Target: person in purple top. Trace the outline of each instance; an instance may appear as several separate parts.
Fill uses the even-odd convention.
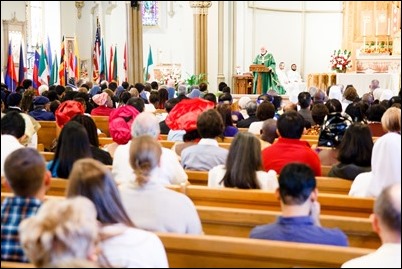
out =
[[[343,246],[348,246],[348,240],[346,235],[340,230],[336,228],[329,228],[321,227],[319,220],[319,216],[320,206],[317,200],[318,194],[314,173],[310,167],[301,163],[288,163],[282,170],[279,177],[279,187],[275,193],[280,197],[282,212],[282,216],[278,217],[276,222],[271,224],[256,226],[250,233],[250,238],[284,241]]]

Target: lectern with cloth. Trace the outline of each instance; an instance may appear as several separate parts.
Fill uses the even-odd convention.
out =
[[[249,70],[255,74],[254,77],[257,77],[257,84],[254,90],[254,94],[262,94],[262,73],[267,73],[271,71],[269,68],[264,65],[260,64],[252,64],[251,66],[250,64]],[[267,90],[265,89],[264,93],[266,93]]]

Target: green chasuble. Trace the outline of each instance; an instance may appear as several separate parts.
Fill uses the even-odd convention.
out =
[[[253,93],[256,94],[257,87],[257,83],[258,75],[261,75],[262,84],[261,91],[262,89],[262,94],[265,94],[271,89],[275,90],[279,95],[285,94],[286,91],[284,89],[280,84],[276,72],[276,63],[274,58],[272,54],[270,53],[263,54],[265,55],[258,54],[253,62],[255,64],[262,64],[266,66],[271,68],[271,72],[266,72],[260,73],[254,72],[254,82]]]

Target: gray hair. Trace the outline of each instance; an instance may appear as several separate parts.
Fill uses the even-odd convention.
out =
[[[257,103],[254,101],[249,101],[246,105],[246,110],[248,115],[255,115],[257,111]]]
[[[157,139],[160,133],[159,121],[158,120],[154,114],[149,112],[141,112],[135,119],[132,125],[131,130],[131,134],[133,138],[136,137],[144,135],[148,135],[153,137]]]
[[[186,85],[182,84],[178,86],[178,91],[177,89],[178,95],[185,95],[187,93],[187,89]]]

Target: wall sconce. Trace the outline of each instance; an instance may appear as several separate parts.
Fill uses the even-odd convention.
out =
[[[83,6],[84,8],[84,1],[75,1],[75,6],[77,9],[77,15],[78,19],[80,19],[82,14],[82,11],[81,13]]]

